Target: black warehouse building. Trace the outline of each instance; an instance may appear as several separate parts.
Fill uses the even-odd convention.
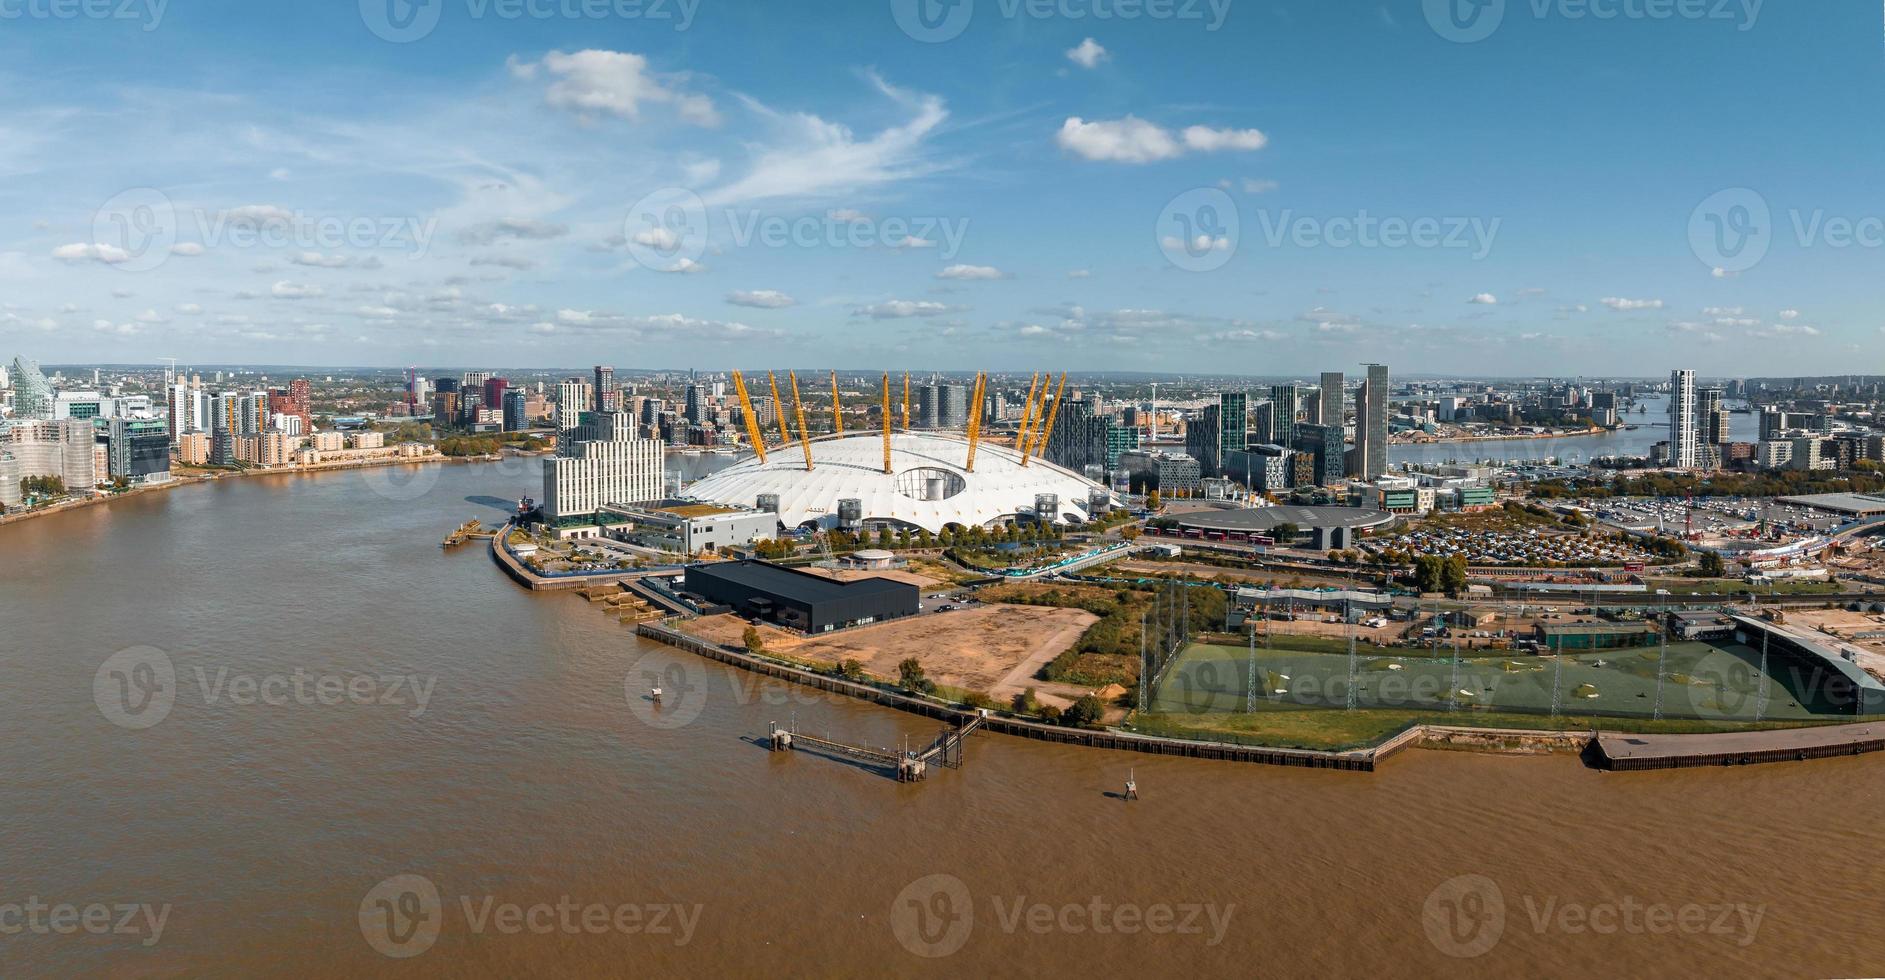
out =
[[[709,601],[731,607],[740,614],[808,633],[817,633],[912,615],[919,611],[919,589],[914,585],[885,578],[868,578],[845,582],[761,561],[739,561],[690,566],[685,573],[685,590]]]

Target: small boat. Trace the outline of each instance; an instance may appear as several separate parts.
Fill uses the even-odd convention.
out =
[[[650,695],[651,699],[656,702],[661,702],[663,693],[662,688],[658,686],[651,688]]]

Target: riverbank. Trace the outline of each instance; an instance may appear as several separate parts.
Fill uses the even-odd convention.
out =
[[[179,476],[160,484],[138,486],[121,491],[63,501],[43,507],[0,515],[0,526],[39,517],[68,512],[152,493],[166,492],[183,487],[215,482],[221,480],[262,476],[298,475],[401,465],[417,465],[448,462],[491,462],[500,458],[495,456],[455,457],[435,453],[417,457],[394,457],[370,460],[353,460],[275,468],[258,468],[231,470],[198,471]]]
[[[1610,434],[1616,430],[1593,426],[1584,430],[1570,430],[1541,433],[1519,433],[1469,436],[1439,437],[1431,439],[1390,441],[1390,447],[1403,446],[1437,446],[1486,442],[1519,441],[1578,438]]]
[[[1023,719],[838,677],[687,634],[663,623],[641,622],[637,634],[736,668],[963,726],[979,715],[989,731],[1035,740],[1160,755],[1373,773],[1381,762],[1409,747],[1518,755],[1574,753],[1594,767],[1622,771],[1798,761],[1868,753],[1885,749],[1885,727],[1873,724],[1771,728],[1755,730],[1657,734],[1605,733],[1595,727],[1578,730],[1410,723],[1366,747],[1342,750],[1260,745],[1110,729],[1071,728]]]

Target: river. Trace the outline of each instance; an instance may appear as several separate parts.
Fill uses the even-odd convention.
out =
[[[963,767],[908,786],[856,765],[760,747],[770,721],[885,746],[933,736],[933,721],[768,682],[640,641],[580,598],[523,592],[476,545],[444,554],[437,542],[466,517],[490,520],[535,485],[538,460],[219,481],[0,527],[0,820],[0,975],[487,975],[876,976],[1185,975],[1256,972],[1383,975],[1878,975],[1885,967],[1874,874],[1885,760],[1877,757],[1715,771],[1604,775],[1567,758],[1407,751],[1372,776],[1157,758],[978,736]],[[1129,772],[1144,798],[1118,798]]]
[[[1633,409],[1621,415],[1623,424],[1638,426],[1592,435],[1554,438],[1490,440],[1425,444],[1390,444],[1388,462],[1394,467],[1406,462],[1427,465],[1480,460],[1527,461],[1551,458],[1577,465],[1604,456],[1644,457],[1655,443],[1668,440],[1667,396],[1651,395],[1640,398],[1636,404],[1645,410],[1640,414]],[[1731,441],[1754,442],[1759,439],[1759,419],[1757,414],[1730,414]]]

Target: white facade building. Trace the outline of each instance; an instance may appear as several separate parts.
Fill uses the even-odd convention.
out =
[[[1678,369],[1672,372],[1669,408],[1670,438],[1669,466],[1682,469],[1698,469],[1702,462],[1696,406],[1695,371],[1688,369]]]
[[[545,461],[542,507],[546,516],[553,520],[593,514],[604,505],[641,503],[663,499],[664,442],[636,437],[636,425],[627,413],[616,412],[597,415],[593,424],[565,433],[556,456]]]

